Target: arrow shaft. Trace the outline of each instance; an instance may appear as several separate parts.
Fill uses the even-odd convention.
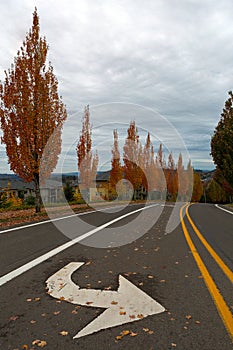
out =
[[[72,273],[83,265],[83,263],[71,263],[60,270],[52,276],[46,281],[48,289],[49,289],[48,293],[55,298],[65,300],[71,303],[80,305],[85,306],[90,306],[94,307],[107,308],[114,305],[116,303],[118,304],[119,293],[116,291],[109,291],[94,289],[82,289],[76,284],[72,281],[71,277]]]

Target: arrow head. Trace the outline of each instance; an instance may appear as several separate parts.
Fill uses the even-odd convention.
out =
[[[112,305],[99,316],[90,323],[77,334],[74,338],[79,338],[86,335],[94,333],[107,328],[113,327],[127,323],[136,321],[151,315],[164,312],[165,308],[156,301],[125,278],[119,274],[119,283],[118,294],[115,299],[115,303]]]
[[[119,274],[119,286],[118,291],[121,302],[124,306],[125,310],[127,310],[130,315],[134,314],[141,315],[145,317],[150,315],[164,312],[165,308],[155,300],[147,294],[125,278]],[[141,318],[143,317],[138,317]]]

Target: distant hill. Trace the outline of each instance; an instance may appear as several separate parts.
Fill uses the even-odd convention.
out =
[[[206,170],[194,169],[195,172],[200,174],[201,179],[204,181],[209,181],[213,178],[215,171],[215,170],[208,171]]]

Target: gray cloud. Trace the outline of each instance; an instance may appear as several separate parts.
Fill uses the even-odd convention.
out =
[[[67,149],[70,135],[75,132],[78,138],[81,127],[81,112],[88,102],[91,106],[112,102],[121,102],[137,104],[153,109],[166,117],[183,137],[195,167],[213,168],[210,154],[210,138],[217,123],[228,91],[232,88],[233,70],[233,58],[232,41],[233,29],[232,18],[233,4],[230,0],[216,1],[173,0],[167,1],[159,0],[142,2],[138,0],[112,1],[70,0],[66,2],[59,0],[42,0],[34,1],[24,0],[18,2],[12,1],[0,2],[0,21],[2,29],[0,35],[0,78],[4,79],[3,70],[9,68],[31,24],[32,14],[35,5],[37,6],[41,25],[41,34],[46,36],[50,47],[49,56],[59,81],[59,88],[70,115],[77,112],[77,122],[74,129],[68,122],[64,129],[64,148]],[[143,120],[139,118],[138,122],[147,130],[153,130],[158,139],[165,137],[157,134],[157,128],[152,117],[145,115]],[[102,116],[102,123],[117,122],[109,113]],[[123,120],[127,124],[132,119],[138,120],[130,109]],[[93,114],[93,127],[97,126],[100,119]],[[7,167],[7,162],[5,158],[1,164],[3,172]],[[96,143],[100,143],[102,128]],[[103,137],[112,132],[106,129]],[[175,135],[166,136],[171,138]]]

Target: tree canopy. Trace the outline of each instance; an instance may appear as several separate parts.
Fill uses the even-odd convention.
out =
[[[229,91],[229,97],[226,101],[220,120],[215,130],[211,140],[211,152],[214,162],[217,166],[228,183],[233,187],[233,104],[233,95],[231,91]]]
[[[34,181],[36,196],[36,210],[40,212],[40,193],[39,188],[40,162],[46,145],[51,136],[54,134],[53,141],[53,147],[50,148],[49,161],[45,164],[43,177],[48,177],[56,166],[61,149],[61,136],[62,126],[67,116],[66,109],[58,93],[58,82],[54,74],[51,62],[47,66],[46,61],[48,50],[48,45],[45,38],[40,37],[39,17],[36,8],[33,14],[33,23],[32,27],[29,31],[9,70],[5,72],[5,82],[0,84],[0,111],[1,125],[3,132],[2,140],[6,147],[6,151],[11,170],[27,182]]]

